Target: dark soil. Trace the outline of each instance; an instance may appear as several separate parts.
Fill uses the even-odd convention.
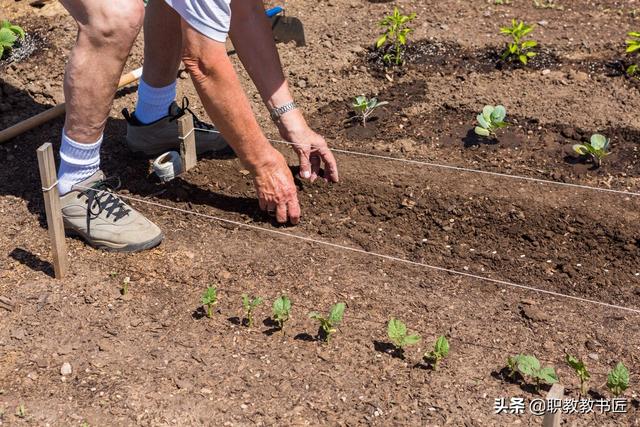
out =
[[[629,58],[617,55],[625,33],[636,25],[633,1],[574,1],[562,11],[534,8],[530,2],[498,7],[491,2],[404,2],[401,8],[418,14],[407,64],[400,72],[377,67],[366,49],[377,36],[377,21],[393,7],[379,0],[287,3],[288,14],[303,19],[309,46],[278,45],[296,98],[310,122],[334,148],[426,162],[410,163],[337,153],[342,179],[338,185],[297,181],[304,217],[299,227],[280,227],[258,209],[251,180],[236,159],[202,158],[194,170],[163,186],[149,177],[149,162],[132,158],[124,146],[125,123],[118,111],[135,103],[135,85],[118,93],[105,137],[101,168],[122,180],[121,195],[266,229],[261,231],[137,202],[131,203],[162,228],[167,238],[159,248],[135,255],[108,254],[91,249],[77,239],[67,239],[72,271],[63,281],[54,280],[34,150],[44,141],[58,142],[63,121],[56,120],[0,146],[0,312],[0,424],[5,425],[255,425],[540,425],[537,416],[494,415],[494,400],[500,397],[543,398],[548,391],[504,375],[506,357],[526,352],[555,367],[568,397],[578,398],[579,383],[564,361],[565,351],[583,358],[591,371],[590,397],[611,397],[605,386],[607,371],[621,360],[631,371],[627,414],[566,415],[566,425],[640,425],[638,390],[640,327],[635,313],[490,282],[272,234],[277,231],[590,300],[632,308],[640,308],[640,198],[446,169],[439,164],[640,193],[640,91],[621,71]],[[2,129],[62,101],[63,65],[75,38],[75,27],[58,2],[29,3],[0,0],[2,13],[45,43],[28,57],[0,66],[0,125]],[[503,38],[496,33],[514,17],[547,24],[535,30],[542,55],[528,67],[495,64]],[[505,104],[510,125],[491,140],[474,136],[475,117],[485,104]],[[569,148],[597,131],[610,137],[612,152],[596,170],[588,160],[575,157]],[[308,318],[309,311],[326,311],[338,300],[347,304],[344,322],[328,344],[317,340],[318,324]],[[424,340],[399,354],[387,341],[386,321],[398,317]],[[361,93],[387,102],[364,127],[351,118],[350,101]],[[265,133],[279,138],[236,56],[233,60]],[[293,314],[282,332],[269,319],[271,301],[284,293],[293,300]],[[452,351],[435,372],[421,358],[439,335],[447,335]],[[243,293],[263,297],[253,329],[246,328],[240,298]],[[199,304],[204,289],[217,285],[220,299],[212,320]],[[195,112],[204,116],[191,82],[179,80],[179,96],[188,96]],[[133,48],[127,70],[142,64],[142,38]],[[297,159],[285,146],[281,146],[295,174]],[[130,277],[129,293],[121,294],[123,277]],[[73,373],[63,377],[59,370],[68,361]],[[27,416],[14,415],[21,404]]]

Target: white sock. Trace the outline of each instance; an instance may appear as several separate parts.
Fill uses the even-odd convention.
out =
[[[138,98],[135,110],[135,117],[144,124],[148,124],[156,121],[168,115],[169,107],[176,97],[176,82],[161,88],[154,88],[141,79],[138,88]]]
[[[101,136],[99,140],[91,144],[78,143],[67,136],[63,129],[62,139],[62,143],[60,151],[61,162],[58,174],[58,188],[61,196],[71,191],[72,186],[87,179],[99,170],[100,162],[100,147],[104,138]]]

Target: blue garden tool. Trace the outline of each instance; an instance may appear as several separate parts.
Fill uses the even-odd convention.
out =
[[[279,5],[265,11],[267,17],[270,18],[274,39],[278,42],[284,42],[295,41],[297,46],[305,46],[306,42],[303,25],[301,21],[297,18],[284,15],[285,9]]]

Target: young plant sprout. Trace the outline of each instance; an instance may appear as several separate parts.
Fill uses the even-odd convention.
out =
[[[629,382],[629,372],[625,365],[620,361],[609,373],[607,379],[607,386],[610,391],[617,397],[624,393],[624,391],[628,388]]]
[[[355,118],[362,120],[362,125],[366,128],[366,123],[371,114],[373,113],[376,108],[388,104],[388,102],[384,101],[378,101],[377,98],[370,98],[370,99],[363,95],[356,97],[352,105],[352,107],[356,115]]]
[[[534,27],[526,24],[522,21],[517,22],[514,18],[511,27],[503,27],[499,30],[501,34],[511,37],[511,42],[508,43],[506,48],[503,52],[501,58],[503,61],[516,59],[520,61],[522,64],[527,65],[529,59],[534,57],[538,54],[530,50],[538,45],[537,41],[533,40],[523,40],[527,35],[533,31]]]
[[[291,307],[291,303],[290,299],[283,295],[274,301],[272,309],[273,309],[273,319],[277,325],[279,330],[283,330],[285,322],[289,319]]]
[[[0,57],[1,59],[5,51],[9,51],[14,45],[17,40],[20,39],[24,40],[25,36],[24,30],[19,26],[11,24],[8,20],[3,20],[0,24]]]
[[[201,300],[202,304],[206,307],[207,311],[207,317],[212,318],[213,316],[213,307],[217,302],[217,287],[208,287],[204,293]]]
[[[590,374],[586,366],[582,360],[566,353],[565,358],[568,365],[574,370],[580,381],[580,385],[581,395],[586,395],[588,390],[587,389],[587,383],[590,378]]]
[[[482,113],[478,114],[477,119],[479,126],[475,127],[474,131],[477,135],[487,137],[495,135],[495,131],[508,126],[508,123],[504,122],[506,115],[506,111],[505,107],[501,105],[495,106],[488,105],[483,108]]]
[[[413,334],[409,335],[406,326],[402,321],[392,318],[388,323],[387,333],[389,338],[399,352],[403,352],[405,347],[410,345],[414,345],[418,343],[422,338],[417,334]]]
[[[626,52],[629,54],[635,53],[636,55],[640,49],[640,32],[629,32],[628,35],[629,39],[626,40]],[[633,62],[626,70],[627,75],[631,76],[635,76],[640,74],[640,64]]]
[[[243,309],[244,308],[247,321],[247,327],[252,327],[254,322],[253,313],[255,308],[263,303],[263,299],[259,297],[251,298],[250,299],[248,295],[244,294],[242,296]]]
[[[519,372],[524,378],[529,377],[535,381],[536,389],[539,389],[540,383],[553,384],[558,382],[558,378],[553,368],[549,366],[543,368],[538,360],[535,356],[519,354],[508,358],[507,365],[510,370],[510,375],[512,378],[515,372]]]
[[[386,16],[379,24],[384,28],[384,33],[376,40],[376,48],[380,49],[388,44],[390,52],[387,52],[383,57],[383,61],[387,64],[403,65],[404,61],[403,57],[407,42],[407,37],[413,30],[406,25],[416,18],[416,14],[404,15],[400,13],[397,6],[391,15]]]
[[[319,321],[320,325],[320,330],[318,336],[324,338],[325,342],[329,342],[331,337],[337,330],[337,325],[342,321],[345,309],[345,303],[338,303],[333,305],[327,318],[316,312],[309,313],[309,318]]]
[[[609,139],[600,134],[593,134],[590,139],[589,143],[573,145],[573,150],[577,153],[584,156],[590,155],[596,167],[600,167],[603,158],[609,154],[608,150],[610,143]]]
[[[449,352],[449,345],[448,341],[445,336],[440,336],[436,341],[434,345],[434,349],[427,353],[425,353],[423,357],[426,363],[427,363],[432,367],[434,371],[438,369],[439,362],[447,356]]]
[[[126,276],[123,280],[121,291],[121,295],[125,296],[126,295],[128,294],[130,281],[130,277]]]

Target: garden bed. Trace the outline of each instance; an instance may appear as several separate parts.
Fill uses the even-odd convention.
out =
[[[10,301],[0,304],[0,414],[0,425],[183,425],[206,424],[247,425],[537,425],[540,419],[531,415],[494,415],[496,397],[545,397],[548,387],[539,390],[505,375],[506,357],[521,353],[535,354],[545,365],[554,365],[569,398],[579,398],[579,382],[564,360],[565,351],[583,358],[592,372],[589,398],[611,397],[605,386],[607,372],[620,360],[631,370],[627,413],[565,416],[574,425],[633,425],[640,422],[638,383],[640,340],[638,314],[591,303],[559,297],[275,235],[276,231],[607,304],[640,308],[640,197],[450,170],[439,164],[623,191],[640,192],[640,123],[636,114],[640,99],[637,83],[612,71],[618,58],[611,51],[638,22],[629,12],[633,2],[574,2],[573,10],[538,9],[530,5],[497,6],[467,2],[426,5],[416,0],[401,4],[404,11],[416,10],[416,59],[398,73],[370,67],[366,49],[379,33],[375,23],[393,7],[386,3],[336,1],[318,4],[305,0],[287,7],[305,23],[309,47],[278,46],[298,101],[311,123],[336,149],[429,162],[420,164],[338,153],[342,181],[337,185],[298,183],[304,219],[298,228],[279,227],[258,209],[251,180],[236,159],[206,159],[184,176],[164,186],[149,178],[149,163],[131,158],[124,145],[125,122],[116,112],[136,102],[132,88],[119,93],[106,133],[102,165],[107,174],[121,177],[123,196],[142,198],[169,208],[132,203],[163,229],[167,239],[158,249],[134,255],[104,254],[68,238],[72,273],[61,283],[53,279],[34,149],[47,139],[57,143],[62,125],[60,119],[0,147],[0,295]],[[0,129],[58,102],[65,57],[75,37],[71,20],[51,4],[35,10],[23,2],[0,0],[11,19],[37,29],[26,17],[34,13],[47,31],[48,49],[3,68]],[[535,30],[548,59],[538,66],[495,68],[494,54],[502,39],[496,32],[513,17],[549,23]],[[510,125],[493,140],[474,136],[475,117],[485,104],[505,104]],[[310,311],[326,312],[338,301],[346,302],[345,320],[329,345],[313,340],[318,324],[307,317]],[[586,141],[595,131],[611,137],[612,152],[598,169],[571,154],[570,145]],[[402,320],[423,339],[400,359],[390,352],[385,325],[391,316]],[[376,110],[366,127],[348,120],[352,98],[362,93],[390,103]],[[283,333],[271,333],[270,304],[283,293],[291,298],[294,312]],[[440,334],[448,337],[452,349],[436,372],[423,366],[422,356]],[[267,302],[256,309],[256,327],[243,327],[241,294],[261,295]],[[203,315],[200,299],[207,286],[218,286],[219,301],[211,320]],[[244,72],[242,80],[268,135],[279,139]],[[169,210],[174,207],[267,229],[262,231]],[[195,112],[203,113],[190,81],[179,80],[179,96],[188,95]],[[141,64],[142,40],[136,42],[127,70]],[[295,158],[286,146],[275,143],[294,165]],[[59,374],[65,361],[72,365],[71,375]],[[127,295],[120,294],[124,278],[131,278]],[[22,404],[25,417],[14,415]],[[591,26],[581,25],[587,15]]]

